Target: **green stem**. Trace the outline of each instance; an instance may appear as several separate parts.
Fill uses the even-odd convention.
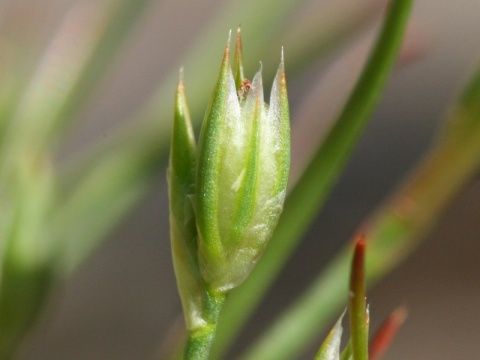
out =
[[[184,359],[187,360],[191,359],[194,360],[208,359],[209,357],[211,346],[215,337],[216,325],[206,325],[206,326],[193,332],[189,333],[185,348]]]
[[[184,351],[184,360],[206,360],[210,359],[211,348],[215,339],[218,319],[225,300],[225,294],[209,294],[207,293],[205,297],[205,304],[204,317],[206,321],[205,325],[189,332]]]
[[[17,263],[11,257],[4,259],[2,266],[2,276],[0,288],[0,359],[5,360],[12,359],[19,346],[39,315],[39,311],[44,305],[51,287],[53,278],[53,271],[47,266],[39,266],[34,268],[28,269]]]
[[[356,243],[352,264],[350,277],[349,306],[348,306],[350,321],[350,335],[352,347],[353,360],[368,360],[368,323],[369,323],[367,310],[366,299],[365,270],[365,240],[362,236]]]
[[[340,174],[369,120],[399,51],[411,6],[413,0],[395,0],[391,4],[379,38],[373,51],[352,93],[339,118],[288,198],[278,225],[264,255],[246,282],[233,292],[227,303],[219,325],[221,329],[216,348],[219,354],[226,349],[261,299],[283,266],[323,204]]]

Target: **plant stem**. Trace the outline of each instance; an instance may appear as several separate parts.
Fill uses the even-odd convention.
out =
[[[217,324],[219,316],[225,300],[225,294],[221,293],[206,293],[205,298],[205,303],[204,318],[206,319],[206,323],[202,327],[189,331],[184,352],[184,360],[208,360],[210,357],[210,351],[216,335]]]
[[[368,360],[368,315],[366,305],[365,264],[365,240],[361,234],[356,243],[351,269],[350,281],[349,302],[350,332],[353,360]]]

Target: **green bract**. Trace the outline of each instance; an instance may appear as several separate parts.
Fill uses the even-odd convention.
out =
[[[341,339],[343,331],[342,322],[344,314],[343,313],[329,332],[327,336],[321,346],[314,359],[317,360],[340,360],[340,351]]]
[[[269,106],[264,101],[261,70],[255,75],[251,84],[244,81],[237,90],[229,59],[229,50],[227,46],[224,56],[219,77],[210,106],[206,114],[200,135],[196,187],[196,214],[197,218],[199,263],[202,275],[212,290],[224,292],[240,284],[247,276],[260,257],[275,226],[282,209],[286,191],[290,157],[290,141],[289,116],[283,56],[272,87]]]
[[[184,90],[183,80],[180,79],[175,98],[175,112],[173,124],[170,156],[168,172],[170,215],[170,229],[174,267],[188,329],[193,329],[203,325],[204,321],[201,316],[202,310],[202,285],[196,258],[196,231],[191,198],[194,193],[195,165],[195,141]]]

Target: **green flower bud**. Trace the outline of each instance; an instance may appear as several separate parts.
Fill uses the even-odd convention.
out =
[[[196,218],[198,234],[198,257],[200,269],[203,277],[212,290],[224,292],[239,285],[249,274],[265,248],[282,210],[287,185],[290,157],[290,136],[288,104],[283,56],[272,87],[269,105],[265,104],[263,90],[261,68],[245,88],[243,82],[237,92],[234,76],[230,66],[229,49],[227,45],[222,63],[219,77],[209,109],[206,114],[200,134],[196,184]],[[237,85],[242,76],[237,72]],[[241,64],[241,59],[237,58],[236,64]]]

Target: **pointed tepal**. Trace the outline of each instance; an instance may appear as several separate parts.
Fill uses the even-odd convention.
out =
[[[230,32],[222,61],[218,78],[209,108],[206,113],[200,134],[196,186],[196,204],[197,226],[199,233],[198,245],[199,249],[199,259],[204,279],[214,288],[222,287],[221,277],[225,275],[226,261],[226,254],[221,238],[222,225],[220,221],[223,213],[229,209],[221,209],[218,205],[221,200],[225,198],[224,194],[226,190],[224,183],[234,176],[238,176],[241,159],[237,156],[232,156],[231,152],[239,148],[241,149],[244,138],[240,124],[240,108],[230,63]],[[229,159],[228,168],[224,168],[227,157]]]
[[[341,339],[343,331],[342,322],[345,312],[344,312],[337,321],[334,326],[330,331],[321,346],[315,357],[315,360],[340,360],[340,351]]]
[[[201,326],[204,322],[200,315],[202,311],[202,282],[196,259],[196,229],[193,209],[190,199],[194,191],[195,178],[196,146],[187,103],[183,81],[183,71],[180,69],[180,77],[175,97],[175,107],[171,141],[170,158],[168,172],[169,204],[170,208],[170,224],[171,244],[175,274],[184,312],[187,329],[191,330]]]
[[[286,78],[285,69],[284,52],[282,47],[279,65],[272,86],[270,97],[268,112],[268,120],[270,124],[270,136],[276,136],[276,143],[275,145],[277,150],[274,155],[275,160],[279,170],[276,175],[276,185],[277,189],[286,188],[290,169],[290,150],[291,146],[290,141],[290,117]]]
[[[170,167],[174,170],[180,181],[187,185],[194,183],[195,151],[195,140],[189,111],[186,99],[183,78],[183,67],[179,72],[179,80],[175,97],[175,109],[171,143],[170,160]]]
[[[234,70],[235,83],[237,91],[242,89],[244,85],[246,78],[244,74],[243,61],[243,43],[241,33],[241,27],[239,26],[236,33],[235,51],[234,60],[234,67],[233,72]]]

